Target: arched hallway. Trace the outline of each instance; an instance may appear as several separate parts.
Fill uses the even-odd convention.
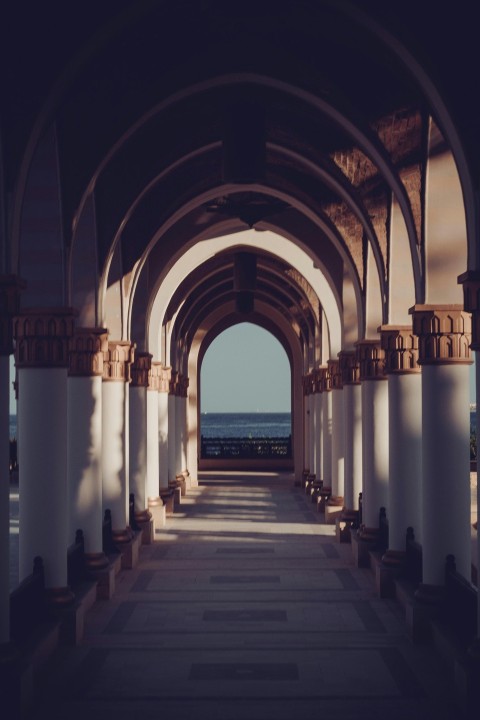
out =
[[[97,603],[87,616],[84,641],[80,646],[59,648],[47,668],[45,688],[31,719],[94,720],[110,716],[122,720],[136,716],[148,719],[163,717],[173,720],[257,720],[289,720],[294,717],[320,717],[365,720],[386,715],[392,720],[459,719],[462,715],[454,701],[450,674],[431,648],[411,643],[397,604],[377,598],[370,570],[353,567],[350,545],[335,543],[334,526],[325,525],[303,489],[294,486],[288,474],[237,475],[220,473],[201,476],[199,487],[192,490],[154,544],[143,546],[138,568],[120,572],[114,600]]]

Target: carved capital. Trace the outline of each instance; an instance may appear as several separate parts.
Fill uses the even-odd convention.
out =
[[[318,368],[313,371],[313,377],[312,381],[313,387],[313,393],[323,393],[323,368]]]
[[[330,379],[331,389],[343,389],[342,374],[340,368],[340,364],[338,360],[332,359],[327,361],[328,372]]]
[[[472,317],[472,341],[470,346],[472,350],[480,351],[480,272],[475,272],[471,271],[459,276],[458,281],[463,285],[464,299],[464,310],[471,313]]]
[[[131,366],[131,385],[134,387],[143,387],[147,388],[149,383],[149,375],[151,367],[152,355],[146,352],[137,352],[135,355],[134,360]]]
[[[104,364],[103,381],[106,382],[114,381],[119,382],[130,382],[131,378],[131,366],[134,360],[135,345],[127,341],[108,341],[108,347],[104,354]]]
[[[108,347],[108,330],[101,328],[75,328],[74,333],[69,342],[69,376],[81,376],[86,377],[99,376],[103,376],[104,354]]]
[[[412,326],[404,325],[400,326],[386,325],[378,329],[381,336],[381,346],[385,354],[385,373],[389,374],[394,373],[398,374],[417,373],[421,371],[418,361],[419,354],[418,347],[418,337],[414,334]]]
[[[360,381],[371,380],[379,380],[386,379],[385,370],[385,354],[381,346],[379,341],[366,339],[356,343],[356,348],[357,358],[360,369]]]
[[[0,355],[9,355],[13,353],[13,319],[19,312],[20,295],[26,284],[16,276],[11,275],[0,276]]]
[[[321,388],[320,392],[328,392],[332,390],[331,377],[330,372],[328,366],[322,366],[316,370],[319,384]]]
[[[172,371],[171,367],[162,366],[161,369],[159,387],[159,392],[168,393],[170,392],[171,379]]]
[[[178,376],[179,375],[178,371],[174,370],[170,368],[170,372],[169,393],[171,395],[175,395],[177,394],[177,390]]]
[[[53,368],[68,367],[69,361],[69,343],[74,331],[74,312],[72,308],[35,308],[22,310],[13,320],[13,329],[16,342],[15,356],[17,368]]]
[[[341,351],[338,355],[339,369],[342,379],[342,384],[345,385],[360,384],[360,370],[356,352],[354,351]]]
[[[150,391],[158,392],[160,388],[161,375],[162,369],[162,365],[160,362],[152,361],[148,374],[148,381],[147,390]]]
[[[461,305],[417,305],[409,310],[413,317],[413,330],[419,339],[419,365],[434,364],[471,364],[470,344],[471,340],[471,315],[465,311]]]

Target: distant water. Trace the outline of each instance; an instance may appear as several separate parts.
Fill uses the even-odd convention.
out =
[[[205,437],[223,438],[228,437],[250,437],[254,438],[271,437],[288,437],[291,433],[291,413],[268,413],[256,412],[254,413],[202,413],[200,418],[201,434]]]
[[[15,439],[17,436],[17,419],[16,415],[10,415],[9,418],[9,435],[10,439]]]

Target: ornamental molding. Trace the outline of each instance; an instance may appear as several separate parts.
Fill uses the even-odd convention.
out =
[[[473,351],[480,351],[480,272],[476,271],[470,271],[458,277],[458,282],[463,285],[464,299],[464,311],[471,313],[472,329],[472,341],[470,346]]]
[[[385,354],[385,374],[411,374],[420,372],[422,367],[418,364],[419,352],[419,347],[418,338],[415,334],[411,325],[385,325],[378,328],[381,338],[381,346]]]
[[[135,345],[128,341],[115,341],[109,340],[108,347],[104,353],[104,363],[103,382],[124,382],[129,383],[131,380],[131,366],[134,361],[135,351]]]
[[[342,351],[338,353],[339,370],[342,380],[342,385],[349,385],[360,384],[360,369],[356,352],[354,351]]]
[[[13,323],[13,318],[19,313],[20,303],[20,295],[26,284],[16,276],[12,275],[0,276],[0,355],[11,355],[14,351],[13,340],[14,336]]]
[[[158,392],[160,388],[162,366],[161,362],[153,361],[152,360],[148,374],[148,380],[147,391]]]
[[[332,390],[331,377],[330,372],[328,366],[321,366],[316,372],[318,377],[318,381],[321,388],[320,392],[328,392]]]
[[[74,332],[75,314],[73,308],[25,308],[13,320],[13,333],[16,341],[15,354],[16,368],[67,368],[69,364],[69,344]]]
[[[357,358],[360,370],[359,376],[361,381],[372,380],[382,380],[386,379],[385,370],[385,353],[380,344],[379,340],[364,339],[355,343]]]
[[[131,375],[131,387],[142,387],[147,388],[149,384],[149,375],[151,368],[152,358],[153,356],[147,352],[136,352],[134,359],[130,369]]]
[[[75,328],[74,333],[69,342],[69,360],[68,373],[70,377],[87,377],[102,376],[104,368],[104,354],[108,348],[108,331],[103,328]]]
[[[161,366],[160,378],[159,385],[159,392],[166,393],[170,393],[171,377],[172,373],[172,369],[169,365],[168,367],[165,366]]]
[[[472,364],[470,351],[472,320],[469,312],[465,311],[461,305],[416,305],[409,311],[413,318],[413,332],[419,337],[419,357],[418,361],[419,365],[442,364]]]
[[[338,359],[332,359],[327,361],[327,365],[330,384],[332,390],[337,389],[343,389],[342,376],[340,368],[340,364]]]

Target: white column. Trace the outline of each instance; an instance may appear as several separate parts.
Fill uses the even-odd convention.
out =
[[[317,480],[321,480],[322,470],[321,456],[322,444],[322,399],[321,384],[318,380],[318,370],[316,373],[315,388],[315,392],[313,396],[314,404],[315,429],[314,438],[314,470]]]
[[[331,381],[330,375],[327,368],[322,368],[322,384],[323,388],[322,395],[322,451],[321,455],[322,477],[323,483],[325,487],[331,487],[332,477],[332,404]]]
[[[342,381],[339,364],[338,360],[329,360],[328,363],[332,380],[332,460],[331,481],[332,499],[343,498],[344,488],[344,458],[345,440],[343,392]]]
[[[9,458],[9,381],[10,376],[9,369],[9,353],[0,354],[0,577],[4,578],[0,585],[0,645],[9,642],[9,572]]]
[[[459,306],[423,306],[412,308],[414,333],[419,337],[419,363],[422,367],[422,381],[423,487],[423,584],[440,586],[444,584],[445,559],[449,553],[455,556],[457,571],[470,581],[471,562],[470,513],[469,420],[469,378],[471,317]]]
[[[103,553],[102,542],[102,482],[101,469],[102,447],[102,391],[103,353],[108,347],[106,330],[94,328],[77,328],[70,345],[69,368],[67,387],[68,405],[68,430],[67,463],[69,523],[68,530],[68,545],[73,544],[77,530],[81,528],[84,538],[85,552],[92,566],[98,567],[106,564],[107,560]]]
[[[176,432],[176,380],[178,375],[177,371],[172,370],[171,375],[170,388],[168,396],[168,481],[176,481],[177,465],[177,455]]]
[[[389,430],[389,475],[388,496],[389,518],[389,551],[396,553],[404,553],[407,527],[413,527],[417,542],[422,543],[422,386],[420,368],[418,364],[418,340],[414,334],[411,326],[381,326],[381,341],[385,354],[385,369],[388,379]]]
[[[377,341],[364,340],[357,343],[358,358],[360,367],[360,378],[362,385],[362,429],[363,523],[366,528],[374,529],[379,527],[379,515],[381,507],[385,507],[388,515],[388,478],[389,460],[388,427],[388,387],[384,370],[384,353]]]
[[[177,389],[177,393],[175,396],[175,461],[176,475],[180,474],[184,468],[183,461],[182,446],[183,436],[182,399],[179,393],[179,389]],[[179,378],[180,382],[181,378]]]
[[[359,379],[359,365],[354,351],[342,351],[339,355],[339,361],[342,374],[343,387],[345,440],[344,487],[344,506],[346,511],[357,511],[359,507],[359,495],[362,490],[362,420],[361,397],[361,387]]]
[[[168,408],[169,404],[170,368],[162,368],[158,399],[158,434],[159,456],[159,484],[160,490],[168,489],[169,473],[169,412]]]
[[[134,362],[131,367],[132,380],[130,386],[129,409],[129,455],[130,459],[129,474],[130,492],[134,494],[135,510],[138,520],[147,519],[147,507],[148,503],[147,494],[147,390],[152,356],[148,353],[136,353]]]
[[[188,467],[188,398],[188,378],[182,375],[182,380],[179,406],[180,420],[180,470],[185,477],[189,476]]]
[[[102,461],[103,493],[103,509],[111,511],[114,541],[125,542],[130,539],[129,520],[129,435],[128,430],[130,365],[133,360],[133,349],[130,343],[110,341],[108,345],[109,349],[104,365],[102,394],[103,406],[102,429],[103,440]]]
[[[147,436],[146,440],[147,446],[147,498],[149,506],[153,502],[157,501],[159,497],[160,477],[159,452],[159,387],[161,368],[160,363],[152,363],[151,371],[147,393]]]
[[[302,378],[303,390],[303,401],[304,423],[304,470],[311,472],[310,461],[310,444],[311,440],[310,417],[309,403],[310,383],[309,376],[305,376]]]
[[[51,589],[51,595],[60,603],[73,598],[67,588],[68,507],[67,502],[67,382],[68,342],[73,332],[73,314],[68,308],[29,311],[14,320],[19,390],[17,410],[21,426],[22,440],[18,447],[21,496],[19,512],[20,531],[19,542],[19,581],[31,574],[35,555],[40,555],[44,563],[46,586]]]

